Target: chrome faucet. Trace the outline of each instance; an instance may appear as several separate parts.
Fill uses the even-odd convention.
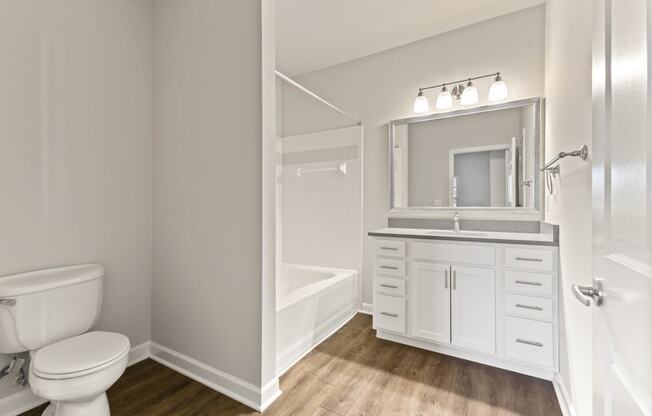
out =
[[[460,216],[459,212],[455,212],[453,219],[454,225],[454,232],[460,232]]]

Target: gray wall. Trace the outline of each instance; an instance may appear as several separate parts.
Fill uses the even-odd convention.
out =
[[[0,150],[0,231],[0,275],[77,263],[96,262],[106,266],[103,309],[96,328],[125,333],[134,345],[150,340],[151,242],[152,209],[151,190],[151,43],[150,2],[146,0],[85,0],[32,1],[10,0],[2,2],[0,17]],[[0,398],[12,392],[7,378],[0,383]]]
[[[447,80],[464,78],[472,75],[502,71],[510,90],[510,99],[530,98],[544,95],[544,5],[486,21],[384,52],[297,77],[298,82],[336,104],[353,116],[364,122],[364,164],[363,181],[364,233],[386,226],[389,211],[388,124],[390,120],[412,116],[411,110],[418,88]],[[363,302],[371,302],[372,294],[373,246],[367,236],[364,249],[364,269]],[[294,134],[311,131],[316,122],[315,117],[284,117],[284,130]],[[478,82],[481,104],[486,104],[489,83]],[[294,104],[284,96],[282,113],[290,115]]]
[[[409,206],[435,206],[434,202],[437,198],[442,201],[442,206],[450,206],[449,195],[449,150],[454,149],[511,143],[512,137],[520,137],[520,108],[499,111],[411,124],[408,128],[409,152],[409,191],[408,196]]]
[[[263,165],[269,168],[264,152],[273,152],[273,129],[269,146],[263,146],[263,122],[268,129],[273,122],[273,74],[271,80],[271,98],[269,74],[262,74],[263,58],[261,23],[263,15],[261,0],[159,0],[154,3],[154,222],[153,341],[256,385],[260,386],[265,375],[262,363],[263,317],[262,303],[266,300],[265,316],[274,317],[273,295],[263,291],[263,269],[265,265],[266,285],[273,284],[274,271],[269,275],[268,265],[274,262],[274,237],[270,235],[270,214],[273,235],[274,201],[263,211],[263,196],[268,203],[268,187],[263,186]],[[265,118],[260,103],[264,98],[272,119]],[[265,172],[265,177],[274,178],[272,162],[272,172]],[[268,327],[265,334],[274,333]]]

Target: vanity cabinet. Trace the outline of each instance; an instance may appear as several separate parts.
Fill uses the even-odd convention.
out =
[[[430,241],[414,238],[384,238],[375,240],[376,258],[374,282],[374,325],[378,337],[551,380],[557,370],[558,350],[557,247],[486,242],[443,240]]]
[[[495,271],[490,269],[452,266],[451,305],[451,344],[474,350],[493,354],[495,350]]]
[[[411,321],[412,325],[412,335],[419,338],[446,344],[451,343],[451,298],[450,294],[451,282],[450,276],[451,272],[449,265],[433,264],[414,261],[412,265],[411,281],[412,285],[411,305],[412,309]]]

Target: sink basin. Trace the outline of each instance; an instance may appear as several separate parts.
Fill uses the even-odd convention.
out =
[[[438,230],[434,230],[424,233],[427,235],[453,237],[488,237],[490,234],[480,232],[464,231],[454,232],[456,231]]]

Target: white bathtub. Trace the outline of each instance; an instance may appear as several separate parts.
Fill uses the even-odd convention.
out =
[[[343,270],[291,264],[282,264],[277,270],[277,371],[280,376],[297,361],[345,323],[358,311],[358,272],[351,270]]]

